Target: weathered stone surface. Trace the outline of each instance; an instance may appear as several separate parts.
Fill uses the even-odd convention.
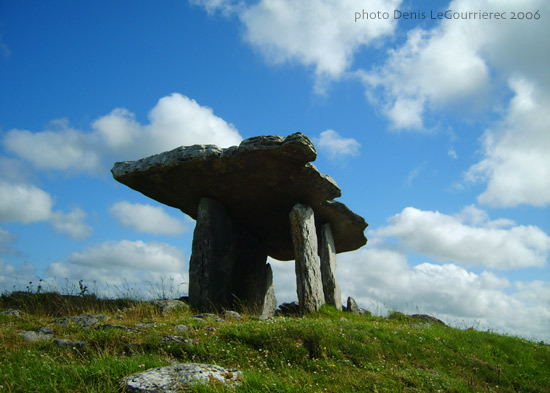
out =
[[[345,310],[345,311],[350,312],[357,315],[370,316],[371,312],[367,310],[360,308],[352,297],[348,297],[347,302],[347,306]]]
[[[429,324],[441,325],[446,326],[444,322],[439,319],[429,315],[423,314],[414,314],[410,316],[416,320]]]
[[[178,325],[174,327],[175,330],[179,332],[188,332],[190,328],[185,325]]]
[[[273,282],[273,275],[270,263],[265,266],[267,267],[266,272],[264,278],[264,284],[267,288],[265,295],[263,299],[263,305],[260,310],[260,319],[265,320],[273,317],[277,308],[277,300],[275,294],[275,290]]]
[[[23,340],[27,342],[48,341],[53,339],[54,335],[53,329],[45,328],[41,328],[36,331],[22,331],[18,333],[18,336],[22,337]]]
[[[228,216],[226,209],[221,203],[214,199],[205,197],[200,200],[196,226],[193,239],[189,273],[189,301],[192,307],[203,311],[208,310],[212,311],[237,307],[244,308],[253,313],[262,313],[264,306],[266,293],[272,283],[272,278],[270,266],[266,264],[267,256],[264,245]]]
[[[57,324],[65,327],[75,327],[88,328],[108,320],[108,316],[101,314],[80,314],[82,315],[59,318],[56,321]]]
[[[334,306],[340,311],[342,308],[342,301],[341,292],[336,277],[336,253],[330,223],[325,223],[320,230],[319,249],[321,273],[323,290],[326,304]]]
[[[292,302],[280,304],[278,309],[276,313],[277,315],[290,316],[294,316],[299,314],[300,312],[300,307],[299,302],[295,301]]]
[[[202,313],[194,316],[195,319],[206,320],[211,319],[217,322],[224,322],[224,319],[223,319],[212,313]]]
[[[187,304],[179,300],[169,299],[167,300],[156,300],[151,302],[154,306],[158,307],[162,313],[165,313],[180,309],[182,310],[184,309],[188,309],[189,307]]]
[[[21,314],[23,313],[19,310],[10,308],[2,312],[0,312],[0,315],[7,316],[11,316],[19,318],[21,318]]]
[[[291,260],[295,258],[288,219],[288,214],[296,202],[306,203],[314,209],[318,224],[331,223],[337,253],[349,251],[362,247],[367,241],[363,233],[366,224],[364,220],[339,203],[326,203],[341,195],[340,189],[329,176],[321,174],[310,162],[316,159],[316,151],[310,140],[300,132],[284,138],[276,136],[261,136],[245,140],[238,146],[222,149],[212,145],[197,145],[180,148],[136,161],[116,163],[112,170],[114,179],[160,202],[179,209],[197,220],[200,200],[206,196],[216,199],[224,205],[230,217],[237,219],[242,227],[264,244],[268,255],[280,260]]]
[[[55,339],[53,342],[59,346],[67,348],[81,348],[85,347],[89,345],[87,342],[83,341],[76,340],[62,339]]]
[[[313,210],[308,206],[300,204],[296,204],[291,211],[289,215],[292,231],[292,236],[295,253],[295,266],[297,285],[297,294],[301,313],[311,313],[319,310],[324,303],[324,299],[318,255],[318,245]]]
[[[188,364],[178,364],[166,367],[156,368],[139,373],[134,374],[124,378],[122,382],[124,391],[132,392],[176,393],[190,388],[193,384],[198,383],[209,384],[214,381],[215,382],[227,385],[235,384],[240,385],[242,378],[242,374],[239,370],[233,369],[225,369],[218,366],[193,363]]]
[[[234,311],[229,310],[225,310],[223,314],[225,320],[233,320],[238,321],[242,320],[242,316],[238,313]]]
[[[346,311],[356,314],[359,314],[360,310],[356,302],[352,297],[348,297]]]

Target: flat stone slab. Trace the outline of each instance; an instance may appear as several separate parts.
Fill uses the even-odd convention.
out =
[[[239,370],[233,369],[225,369],[219,366],[193,363],[187,364],[177,364],[170,366],[152,369],[139,373],[137,373],[123,379],[122,383],[125,392],[136,392],[175,393],[190,389],[194,384],[198,383],[209,384],[213,382],[226,385],[240,385],[242,380],[242,374]]]
[[[351,251],[365,245],[366,239],[363,232],[367,225],[364,219],[333,199],[341,196],[341,190],[330,176],[322,174],[310,162],[315,160],[317,155],[314,145],[304,134],[296,133],[287,137],[273,136],[260,136],[246,139],[238,146],[223,149],[213,145],[196,145],[177,148],[171,151],[130,162],[116,162],[111,171],[116,180],[164,204],[177,208],[196,220],[199,201],[203,197],[211,197],[221,202],[231,217],[265,244],[268,255],[279,260],[294,260],[294,252],[290,233],[289,212],[296,203],[306,204],[313,208],[318,225],[330,222],[337,252]]]

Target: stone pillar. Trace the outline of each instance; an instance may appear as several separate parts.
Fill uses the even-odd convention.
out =
[[[189,270],[189,302],[192,307],[201,311],[209,311],[221,306],[228,306],[232,273],[235,261],[235,255],[236,249],[234,240],[233,225],[222,204],[213,198],[201,198],[199,203],[196,223],[193,238]]]
[[[334,241],[330,224],[326,223],[321,228],[321,234],[319,244],[319,248],[320,262],[323,290],[326,303],[329,305],[335,306],[338,310],[342,310],[342,301],[341,292],[336,277],[336,254]]]
[[[272,270],[270,265],[266,263],[267,257],[267,253],[263,244],[247,231],[239,229],[238,232],[236,261],[232,278],[232,295],[234,304],[237,309],[244,309],[252,314],[263,315],[267,317],[272,317],[277,307],[274,291]]]
[[[295,255],[295,265],[297,284],[297,292],[300,309],[301,314],[318,311],[324,303],[324,296],[322,287],[321,276],[318,258],[318,245],[313,210],[307,205],[296,204],[290,212],[291,235],[294,247]]]
[[[200,311],[218,311],[222,309],[240,310],[245,309],[254,314],[272,316],[277,306],[274,292],[271,267],[266,263],[267,253],[263,244],[229,217],[223,205],[215,199],[205,197],[200,200],[198,208],[197,219],[193,239],[189,270],[189,301],[191,306]]]

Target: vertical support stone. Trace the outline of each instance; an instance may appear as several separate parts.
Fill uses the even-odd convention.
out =
[[[230,297],[231,278],[235,261],[235,255],[236,249],[234,240],[233,225],[222,204],[214,199],[205,197],[201,199],[199,203],[196,223],[193,238],[189,270],[189,301],[191,306],[198,310],[207,311],[226,306]]]
[[[222,309],[245,309],[254,314],[272,316],[277,306],[274,291],[271,267],[267,263],[267,253],[263,244],[229,217],[224,206],[215,199],[204,197],[199,202],[196,224],[193,239],[189,270],[189,301],[191,306],[200,311],[218,311]]]
[[[238,229],[237,252],[235,265],[232,279],[232,293],[234,305],[237,309],[245,309],[252,314],[263,315],[267,317],[273,316],[277,306],[274,291],[272,270],[270,265],[266,263],[267,259],[267,253],[263,244],[247,231],[243,229]]]
[[[289,215],[291,227],[291,235],[294,247],[295,255],[295,265],[297,284],[297,292],[299,303],[301,314],[318,311],[324,303],[324,296],[322,287],[321,276],[318,258],[318,245],[313,210],[307,205],[296,204],[291,211]]]
[[[342,301],[341,292],[336,277],[336,251],[331,228],[328,222],[321,227],[321,234],[319,244],[319,249],[321,273],[323,290],[326,303],[329,305],[335,306],[338,310],[342,310]]]

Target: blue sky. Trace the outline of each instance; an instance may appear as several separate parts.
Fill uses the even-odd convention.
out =
[[[338,255],[338,276],[344,297],[353,296],[362,306],[382,315],[389,310],[429,313],[457,326],[482,328],[550,342],[550,277],[548,266],[550,247],[550,81],[549,4],[543,0],[493,2],[464,0],[445,2],[408,1],[168,0],[160,2],[138,1],[4,1],[0,3],[0,289],[4,292],[38,285],[59,290],[77,288],[79,279],[98,292],[113,294],[158,292],[163,286],[176,295],[185,295],[194,221],[174,209],[159,204],[114,181],[109,171],[115,161],[133,160],[183,145],[212,143],[225,147],[255,135],[303,132],[313,140],[319,153],[315,165],[336,180],[344,195],[339,199],[367,220],[369,244],[358,251]],[[293,263],[272,261],[279,302],[296,299]],[[459,17],[464,11],[501,13],[505,18]],[[431,19],[432,13],[448,10],[451,19]],[[413,11],[417,18],[395,17]]]

